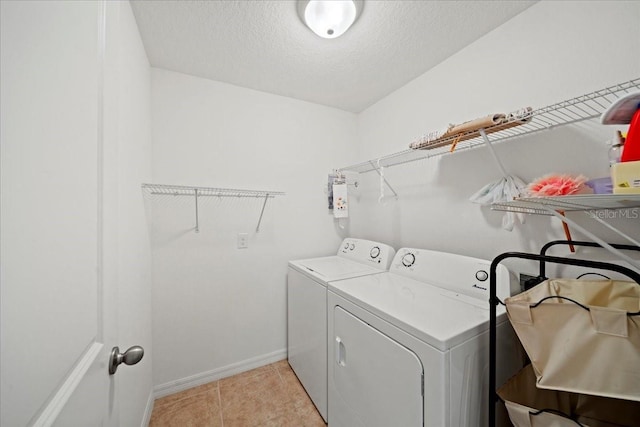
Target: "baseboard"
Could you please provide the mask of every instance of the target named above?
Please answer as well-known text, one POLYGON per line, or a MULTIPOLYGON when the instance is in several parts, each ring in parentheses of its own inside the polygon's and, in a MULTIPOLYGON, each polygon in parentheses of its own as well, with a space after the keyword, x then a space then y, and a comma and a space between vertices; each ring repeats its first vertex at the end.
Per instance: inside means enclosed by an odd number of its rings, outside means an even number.
POLYGON ((287 350, 283 349, 274 352, 248 359, 216 369, 197 374, 177 380, 158 385, 154 387, 154 398, 159 398, 201 385, 218 380, 262 366, 282 360, 287 358, 287 350))
POLYGON ((155 395, 154 391, 153 390, 149 393, 149 397, 147 402, 143 419, 141 425, 141 427, 148 427, 150 423, 152 413, 154 405, 155 395))

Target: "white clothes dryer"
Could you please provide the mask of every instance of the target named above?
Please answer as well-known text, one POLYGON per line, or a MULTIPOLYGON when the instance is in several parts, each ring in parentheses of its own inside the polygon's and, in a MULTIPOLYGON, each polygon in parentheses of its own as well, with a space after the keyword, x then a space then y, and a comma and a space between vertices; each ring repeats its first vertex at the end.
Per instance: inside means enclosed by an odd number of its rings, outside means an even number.
POLYGON ((327 422, 327 284, 334 281, 381 273, 387 270, 395 254, 395 249, 382 243, 359 239, 347 238, 342 243, 335 256, 289 261, 287 281, 287 346, 289 363, 323 418, 327 422))
MULTIPOLYGON (((398 251, 388 272, 329 283, 328 295, 329 405, 329 426, 334 427, 379 426, 478 427, 487 425, 489 345, 489 281, 490 261, 435 251, 403 248, 398 251)), ((499 361, 498 381, 505 380, 523 365, 523 353, 506 317, 504 307, 498 307, 499 361)), ((499 264, 497 273, 498 297, 503 298, 510 294, 510 278, 507 268, 499 264)))

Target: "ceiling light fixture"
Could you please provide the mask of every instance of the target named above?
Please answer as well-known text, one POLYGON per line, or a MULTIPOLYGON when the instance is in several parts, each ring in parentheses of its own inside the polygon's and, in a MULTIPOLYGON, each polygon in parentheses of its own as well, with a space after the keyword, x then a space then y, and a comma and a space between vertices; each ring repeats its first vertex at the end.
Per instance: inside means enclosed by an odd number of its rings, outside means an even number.
POLYGON ((302 21, 316 34, 321 37, 330 39, 339 37, 347 31, 356 20, 361 13, 363 5, 363 0, 298 0, 297 6, 299 15, 302 21))

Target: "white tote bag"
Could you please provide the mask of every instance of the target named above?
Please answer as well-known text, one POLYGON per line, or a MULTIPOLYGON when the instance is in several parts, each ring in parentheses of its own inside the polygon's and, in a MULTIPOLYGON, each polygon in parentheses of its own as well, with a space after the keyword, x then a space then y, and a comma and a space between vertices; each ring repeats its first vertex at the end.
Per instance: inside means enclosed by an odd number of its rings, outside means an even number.
POLYGON ((587 280, 555 279, 544 281, 527 291, 505 300, 509 318, 532 363, 538 387, 629 400, 640 401, 640 315, 628 315, 640 312, 640 285, 634 282, 603 280, 587 280))

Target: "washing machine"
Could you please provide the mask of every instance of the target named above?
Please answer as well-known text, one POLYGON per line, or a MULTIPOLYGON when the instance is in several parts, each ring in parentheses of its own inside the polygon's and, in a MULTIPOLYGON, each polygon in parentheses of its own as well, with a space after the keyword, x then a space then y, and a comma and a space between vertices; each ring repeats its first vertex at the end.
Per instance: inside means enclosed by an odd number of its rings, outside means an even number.
MULTIPOLYGON (((488 425, 489 317, 489 281, 490 261, 452 254, 427 250, 403 248, 396 254, 388 272, 329 283, 328 293, 329 423, 331 427, 379 426, 478 427, 488 425)), ((498 381, 505 381, 523 365, 523 352, 506 316, 505 307, 498 307, 498 381)), ((499 264, 497 272, 497 294, 502 300, 510 294, 510 277, 507 268, 499 264)), ((501 423, 509 422, 503 414, 501 423)))
POLYGON ((385 244, 361 239, 345 238, 335 256, 290 261, 287 278, 287 318, 288 360, 290 365, 323 418, 327 420, 327 284, 345 279, 382 273, 387 270, 395 254, 395 249, 385 244))

